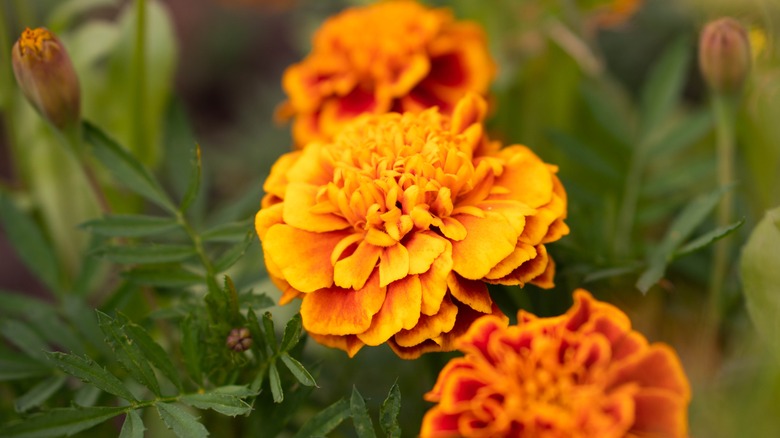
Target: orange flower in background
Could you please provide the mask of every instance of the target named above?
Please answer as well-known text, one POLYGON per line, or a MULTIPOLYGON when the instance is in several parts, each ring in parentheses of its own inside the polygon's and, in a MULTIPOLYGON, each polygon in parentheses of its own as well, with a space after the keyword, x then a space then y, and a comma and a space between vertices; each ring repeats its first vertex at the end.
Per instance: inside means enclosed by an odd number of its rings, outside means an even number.
POLYGON ((515 285, 530 283, 551 288, 554 266, 544 245, 565 235, 566 195, 555 173, 556 167, 544 163, 526 147, 517 145, 502 148, 484 138, 482 121, 487 105, 478 95, 468 95, 456 107, 451 118, 434 108, 418 113, 365 115, 346 127, 331 143, 310 142, 303 150, 288 153, 278 160, 264 186, 266 196, 256 218, 256 229, 262 242, 268 273, 283 292, 281 304, 302 297, 301 313, 305 329, 319 342, 346 350, 351 357, 364 345, 375 346, 387 342, 401 358, 414 358, 426 351, 451 350, 453 341, 479 316, 490 314, 505 318, 490 299, 485 282, 515 285))
POLYGON ((290 99, 278 111, 281 118, 294 117, 293 136, 299 147, 311 141, 331 139, 345 123, 363 113, 416 112, 437 105, 443 113, 450 113, 458 100, 468 92, 486 94, 495 72, 494 64, 489 54, 483 29, 473 23, 456 21, 448 10, 427 8, 412 1, 387 1, 365 7, 348 9, 326 21, 314 36, 312 51, 303 61, 288 68, 283 77, 283 87, 290 99))
POLYGON ((687 407, 690 400, 690 386, 675 351, 663 344, 649 344, 641 334, 632 330, 628 317, 614 306, 595 300, 587 291, 579 290, 575 292, 575 304, 565 315, 552 318, 539 318, 521 310, 518 315, 518 325, 508 327, 505 319, 488 316, 478 319, 456 345, 466 356, 451 360, 441 372, 433 390, 426 395, 426 400, 439 403, 424 416, 421 433, 422 437, 641 437, 673 438, 687 436, 687 407))

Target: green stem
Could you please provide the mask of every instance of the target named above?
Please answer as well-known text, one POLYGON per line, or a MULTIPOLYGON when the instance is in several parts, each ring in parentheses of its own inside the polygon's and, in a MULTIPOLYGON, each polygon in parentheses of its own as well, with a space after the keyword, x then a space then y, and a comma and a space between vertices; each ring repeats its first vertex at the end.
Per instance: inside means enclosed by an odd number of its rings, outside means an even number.
MULTIPOLYGON (((712 108, 715 116, 716 126, 717 183, 721 188, 734 183, 735 151, 735 119, 736 99, 732 96, 715 93, 712 100, 712 108)), ((718 324, 721 314, 721 298, 723 287, 729 267, 728 256, 730 248, 730 239, 726 237, 715 244, 710 282, 709 309, 711 321, 714 325, 718 324)), ((729 191, 723 197, 717 211, 717 227, 724 227, 732 221, 733 209, 733 194, 729 191)))
MULTIPOLYGON (((10 17, 6 15, 8 8, 0 8, 0 59, 6 60, 0 67, 0 107, 3 111, 3 119, 9 143, 10 162, 12 163, 11 172, 20 172, 23 168, 20 156, 18 152, 19 144, 17 129, 16 118, 17 111, 16 106, 16 86, 11 65, 11 50, 12 44, 9 38, 10 32, 8 25, 10 17)), ((15 175, 11 175, 11 180, 15 181, 15 175)))
POLYGON ((133 89, 131 105, 131 111, 132 123, 130 147, 140 158, 147 155, 140 150, 145 147, 144 136, 144 107, 146 103, 146 56, 145 52, 146 36, 145 28, 146 24, 146 0, 135 0, 135 16, 136 20, 135 41, 132 69, 133 67, 133 89))
POLYGON ((200 236, 194 229, 182 212, 179 210, 176 214, 177 221, 192 241, 199 259, 207 274, 207 283, 210 291, 219 289, 216 279, 216 272, 213 265, 207 255, 200 236))

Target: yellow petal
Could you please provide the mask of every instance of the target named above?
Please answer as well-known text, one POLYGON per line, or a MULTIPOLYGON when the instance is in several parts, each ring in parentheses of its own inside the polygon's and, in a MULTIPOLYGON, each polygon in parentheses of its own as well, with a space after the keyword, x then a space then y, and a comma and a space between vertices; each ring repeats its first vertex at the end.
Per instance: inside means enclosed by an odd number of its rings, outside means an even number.
POLYGON ((375 269, 380 255, 381 249, 364 241, 361 241, 354 253, 349 256, 337 261, 334 267, 333 276, 335 285, 345 288, 359 289, 363 287, 368 278, 375 269))
POLYGON ((488 292, 487 287, 484 282, 464 279, 452 272, 448 278, 448 284, 450 292, 455 299, 478 312, 485 313, 490 313, 492 308, 492 300, 488 292))
POLYGON ((518 242, 517 246, 510 256, 507 257, 494 267, 485 277, 487 279, 498 279, 508 275, 519 266, 535 257, 537 253, 536 249, 532 246, 521 242, 518 242))
POLYGON ((271 226, 282 223, 283 221, 282 217, 283 207, 282 203, 270 206, 270 207, 261 209, 255 216, 255 229, 261 241, 264 239, 266 233, 271 226))
POLYGON ((441 302, 440 310, 436 314, 429 316, 423 314, 417 324, 411 330, 403 330, 396 334, 394 339, 397 344, 402 347, 411 347, 450 331, 454 326, 458 310, 449 297, 445 297, 441 302))
POLYGON ((364 332, 357 335, 359 339, 368 345, 379 345, 385 342, 402 329, 412 329, 420 319, 420 310, 422 295, 421 284, 417 276, 409 276, 388 286, 384 302, 380 310, 374 317, 369 328, 364 332))
POLYGON ((285 194, 283 216, 285 222, 290 225, 303 230, 317 232, 324 232, 341 230, 351 226, 343 217, 331 213, 317 214, 312 212, 313 207, 317 204, 316 198, 318 187, 310 184, 304 183, 292 182, 289 183, 285 194))
POLYGON ((448 289, 447 279, 452 270, 452 256, 451 245, 448 244, 445 250, 433 263, 430 269, 423 274, 419 275, 422 286, 423 293, 421 310, 424 315, 432 315, 437 313, 448 289))
POLYGON ((436 258, 437 258, 450 246, 447 240, 429 231, 417 232, 411 235, 404 245, 409 253, 409 274, 421 274, 428 271, 436 258))
POLYGON ((386 288, 379 287, 378 280, 378 275, 374 274, 362 289, 354 290, 344 289, 336 287, 324 288, 308 294, 303 297, 300 311, 304 328, 311 333, 330 335, 344 335, 362 333, 371 326, 372 317, 378 312, 385 300, 386 288))
POLYGON ((326 346, 343 350, 347 353, 350 358, 354 357, 356 354, 365 344, 354 335, 337 336, 333 335, 323 335, 309 332, 309 335, 319 343, 326 346))
POLYGON ((511 254, 515 249, 518 237, 511 224, 501 215, 496 213, 486 212, 484 219, 468 215, 460 215, 456 218, 467 228, 467 236, 461 241, 452 242, 453 248, 453 269, 465 278, 474 280, 483 278, 502 260, 511 254))
POLYGON ((386 286, 394 281, 399 280, 405 277, 409 274, 410 256, 404 245, 398 243, 394 245, 383 249, 380 254, 379 265, 379 270, 380 286, 386 286))

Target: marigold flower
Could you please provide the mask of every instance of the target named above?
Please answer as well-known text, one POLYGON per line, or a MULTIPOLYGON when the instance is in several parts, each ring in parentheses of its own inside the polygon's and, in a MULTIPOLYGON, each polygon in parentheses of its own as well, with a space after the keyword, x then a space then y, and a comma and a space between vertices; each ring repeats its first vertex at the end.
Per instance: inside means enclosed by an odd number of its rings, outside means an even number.
POLYGON ((479 318, 456 344, 466 356, 451 360, 441 372, 433 390, 426 394, 426 400, 439 403, 424 416, 421 437, 650 437, 667 438, 687 436, 687 407, 690 400, 690 386, 674 349, 662 344, 649 344, 641 334, 632 330, 629 318, 614 306, 594 299, 587 291, 579 290, 575 293, 575 304, 565 315, 552 318, 539 318, 523 311, 518 312, 518 325, 508 327, 506 320, 490 316, 479 318))
POLYGON ((65 129, 78 123, 80 119, 80 90, 78 78, 66 50, 57 37, 45 28, 31 29, 27 28, 12 48, 12 64, 16 79, 24 95, 39 113, 59 129, 65 129))
POLYGON ((525 146, 514 145, 503 149, 483 136, 482 120, 487 104, 477 95, 468 95, 456 107, 451 118, 434 108, 418 113, 364 115, 346 127, 331 143, 310 142, 304 149, 281 156, 264 185, 266 195, 256 218, 256 229, 262 243, 268 272, 283 292, 281 304, 300 296, 303 327, 319 342, 346 350, 351 357, 363 346, 388 342, 400 357, 413 358, 426 351, 453 349, 452 341, 476 318, 488 313, 504 318, 491 300, 485 282, 518 285, 529 283, 551 288, 554 266, 544 245, 565 235, 566 195, 555 173, 556 167, 544 163, 525 146))
POLYGON ((346 122, 363 113, 374 113, 418 111, 434 106, 446 113, 451 112, 458 100, 468 92, 486 93, 496 70, 488 50, 483 30, 474 23, 456 21, 448 10, 427 8, 412 1, 387 1, 364 7, 351 8, 327 20, 314 36, 312 51, 303 61, 288 68, 283 77, 283 88, 290 98, 278 111, 281 118, 294 117, 293 135, 299 147, 313 140, 330 140, 346 122))

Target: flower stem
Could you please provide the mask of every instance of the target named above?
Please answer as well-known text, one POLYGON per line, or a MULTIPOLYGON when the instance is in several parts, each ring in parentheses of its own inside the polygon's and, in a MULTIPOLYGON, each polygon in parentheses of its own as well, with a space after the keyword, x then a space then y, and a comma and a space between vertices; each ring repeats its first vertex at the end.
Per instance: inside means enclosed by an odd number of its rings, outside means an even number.
POLYGON ((136 20, 135 37, 135 43, 133 55, 132 74, 133 80, 133 89, 131 105, 131 126, 130 148, 140 157, 144 157, 147 155, 141 151, 146 147, 144 139, 144 107, 146 103, 146 55, 145 51, 146 37, 146 0, 135 0, 135 16, 136 20))
POLYGON ((206 271, 207 278, 206 278, 209 291, 219 289, 218 283, 216 281, 216 271, 206 253, 200 236, 194 229, 182 212, 179 210, 177 213, 177 220, 191 240, 192 241, 199 259, 203 267, 206 271))

